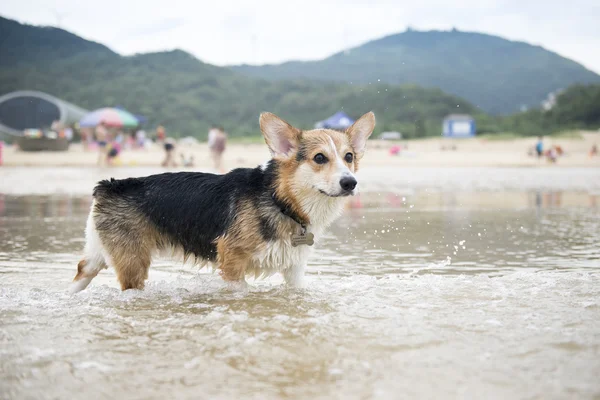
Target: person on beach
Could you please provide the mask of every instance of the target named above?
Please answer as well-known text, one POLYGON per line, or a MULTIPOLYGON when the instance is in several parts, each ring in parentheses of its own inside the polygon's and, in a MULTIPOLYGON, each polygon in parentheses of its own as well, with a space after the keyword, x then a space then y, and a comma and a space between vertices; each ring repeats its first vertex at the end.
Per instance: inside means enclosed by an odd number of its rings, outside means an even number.
POLYGON ((118 157, 121 151, 121 144, 117 141, 115 140, 110 143, 106 155, 106 162, 108 166, 113 166, 117 163, 118 157))
POLYGON ((175 153, 175 141, 171 138, 166 138, 164 141, 165 158, 161 164, 161 166, 166 167, 175 167, 177 166, 174 155, 175 153))
POLYGON ((541 136, 538 137, 538 141, 536 144, 535 148, 538 158, 540 158, 544 155, 543 146, 543 137, 541 136))
POLYGON ((208 145, 214 165, 215 170, 219 172, 223 172, 222 165, 222 156, 224 152, 226 147, 227 135, 222 127, 213 127, 209 130, 208 139, 208 145))
POLYGON ((81 139, 82 144, 85 151, 89 151, 90 150, 90 146, 93 141, 93 132, 92 128, 84 127, 79 130, 79 135, 81 139))
POLYGON ((74 133, 72 127, 68 126, 64 129, 64 135, 66 139, 70 142, 73 140, 74 133))
POLYGON ((98 159, 97 163, 99 167, 102 165, 105 159, 106 155, 106 150, 108 142, 108 130, 103 122, 96 127, 95 132, 95 138, 98 145, 98 159))
POLYGON ((556 151, 555 147, 551 147, 546 153, 547 158, 548 162, 552 163, 556 163, 558 156, 557 149, 556 151))
POLYGON ((165 142, 166 138, 166 133, 165 128, 161 125, 159 125, 156 130, 156 138, 157 142, 161 143, 165 142))
POLYGON ((135 139, 136 143, 135 147, 139 148, 140 149, 145 149, 146 137, 146 133, 144 130, 140 129, 135 133, 135 139))
POLYGON ((208 135, 208 142, 209 148, 210 148, 215 139, 218 134, 218 126, 217 128, 214 124, 209 130, 208 135))

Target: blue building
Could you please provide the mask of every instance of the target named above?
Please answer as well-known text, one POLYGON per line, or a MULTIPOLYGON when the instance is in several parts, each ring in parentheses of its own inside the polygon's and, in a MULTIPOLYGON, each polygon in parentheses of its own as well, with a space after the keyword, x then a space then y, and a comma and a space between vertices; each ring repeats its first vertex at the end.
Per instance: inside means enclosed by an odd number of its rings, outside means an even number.
POLYGON ((476 126, 474 118, 469 115, 463 114, 452 114, 445 117, 443 121, 443 129, 442 136, 447 137, 458 138, 471 137, 475 136, 476 132, 476 126))

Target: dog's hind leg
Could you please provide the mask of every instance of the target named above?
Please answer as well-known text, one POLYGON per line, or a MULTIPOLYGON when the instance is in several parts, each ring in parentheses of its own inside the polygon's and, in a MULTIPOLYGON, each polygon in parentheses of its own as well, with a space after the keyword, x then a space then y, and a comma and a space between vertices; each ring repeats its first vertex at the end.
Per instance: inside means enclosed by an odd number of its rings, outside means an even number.
POLYGON ((148 278, 148 272, 152 259, 152 255, 157 246, 157 234, 142 218, 131 217, 127 220, 122 222, 112 230, 103 233, 103 242, 107 243, 106 249, 112 266, 115 270, 122 290, 133 289, 143 289, 145 280, 148 278))
POLYGON ((144 288, 144 282, 147 278, 153 252, 156 250, 159 237, 158 233, 150 224, 143 215, 137 213, 135 207, 121 201, 113 204, 111 208, 112 212, 105 211, 106 207, 102 208, 97 217, 99 235, 102 243, 109 266, 115 269, 122 290, 144 288))
POLYGON ((148 272, 151 262, 151 251, 145 249, 141 243, 136 249, 135 247, 113 249, 111 256, 112 262, 122 289, 122 290, 133 289, 143 289, 145 281, 148 277, 148 272))
POLYGON ((86 243, 84 251, 84 257, 78 264, 77 273, 69 289, 70 293, 75 293, 85 289, 100 270, 108 268, 104 257, 102 244, 93 219, 93 207, 88 218, 86 228, 86 243))

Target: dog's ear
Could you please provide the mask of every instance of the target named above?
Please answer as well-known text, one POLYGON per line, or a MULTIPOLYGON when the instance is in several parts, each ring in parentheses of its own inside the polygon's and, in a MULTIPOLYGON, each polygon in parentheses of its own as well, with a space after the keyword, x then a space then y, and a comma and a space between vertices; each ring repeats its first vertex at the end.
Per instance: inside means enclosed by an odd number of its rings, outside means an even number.
POLYGON ((260 115, 259 121, 261 130, 273 157, 278 156, 288 157, 294 150, 297 150, 299 142, 300 131, 278 117, 274 114, 267 112, 265 112, 260 115))
POLYGON ((375 127, 375 116, 373 112, 368 112, 361 117, 350 127, 346 131, 350 138, 352 146, 358 158, 363 156, 365 149, 367 140, 372 133, 375 127))

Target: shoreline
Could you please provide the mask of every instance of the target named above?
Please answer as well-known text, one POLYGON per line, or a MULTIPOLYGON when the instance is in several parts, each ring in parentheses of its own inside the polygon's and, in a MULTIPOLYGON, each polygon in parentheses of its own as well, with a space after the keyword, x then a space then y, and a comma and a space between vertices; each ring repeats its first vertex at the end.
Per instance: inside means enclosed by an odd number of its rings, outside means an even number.
MULTIPOLYGON (((596 197, 600 195, 600 168, 505 168, 484 167, 480 168, 464 167, 413 167, 399 168, 395 166, 372 166, 366 165, 356 173, 360 186, 359 193, 371 196, 383 196, 390 194, 409 198, 419 193, 429 196, 443 193, 444 201, 449 201, 462 193, 494 193, 500 203, 505 201, 505 193, 556 193, 561 192, 580 193, 596 197)), ((0 196, 5 195, 91 195, 94 187, 100 180, 112 178, 119 179, 152 175, 167 172, 189 171, 198 172, 214 172, 209 169, 187 168, 166 169, 159 167, 146 167, 142 166, 118 168, 68 167, 58 167, 48 166, 38 167, 10 166, 0 168, 0 196)))
MULTIPOLYGON (((588 152, 594 144, 600 145, 600 132, 581 132, 581 139, 548 137, 544 139, 545 149, 558 144, 566 153, 553 163, 527 155, 528 150, 534 146, 537 138, 525 138, 501 140, 489 140, 485 138, 450 139, 432 138, 395 142, 376 140, 369 141, 366 153, 361 162, 361 166, 410 167, 467 167, 490 168, 600 168, 600 156, 589 157, 588 152), (403 148, 399 155, 391 155, 389 149, 397 144, 403 148), (457 150, 449 150, 452 145, 457 150)), ((2 157, 3 162, 0 167, 64 167, 97 168, 98 153, 94 151, 84 151, 82 144, 76 143, 71 145, 67 152, 23 152, 12 146, 4 146, 2 157)), ((261 143, 246 144, 233 142, 229 142, 223 157, 223 164, 227 170, 242 167, 254 167, 263 163, 271 157, 265 144, 261 143)), ((161 145, 154 143, 148 149, 138 150, 123 150, 116 165, 104 168, 115 169, 122 167, 159 167, 165 154, 161 145)), ((192 144, 178 144, 175 149, 177 162, 180 163, 180 155, 193 156, 195 161, 194 170, 212 170, 211 160, 206 142, 192 144)))

